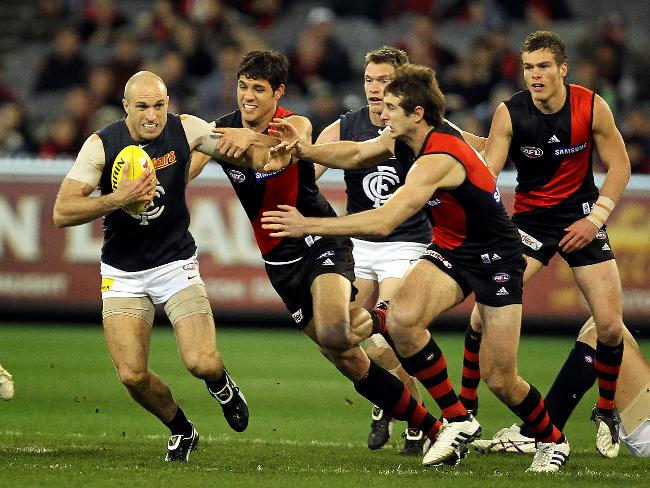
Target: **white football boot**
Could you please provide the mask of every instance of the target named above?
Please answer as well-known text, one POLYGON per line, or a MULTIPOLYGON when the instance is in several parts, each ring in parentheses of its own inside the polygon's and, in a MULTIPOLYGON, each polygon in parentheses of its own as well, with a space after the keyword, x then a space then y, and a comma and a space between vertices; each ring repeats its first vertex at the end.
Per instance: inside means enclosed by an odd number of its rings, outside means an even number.
POLYGON ((490 439, 483 440, 479 439, 473 441, 470 445, 477 451, 483 453, 508 453, 531 454, 535 454, 536 450, 534 438, 524 436, 520 432, 520 428, 516 423, 511 426, 501 429, 490 439))

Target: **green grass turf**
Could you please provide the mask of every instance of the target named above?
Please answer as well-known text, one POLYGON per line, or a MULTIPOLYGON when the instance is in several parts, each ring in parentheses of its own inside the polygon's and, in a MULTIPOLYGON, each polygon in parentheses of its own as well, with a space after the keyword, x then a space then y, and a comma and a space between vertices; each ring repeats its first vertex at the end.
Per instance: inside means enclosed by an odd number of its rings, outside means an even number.
MULTIPOLYGON (((229 430, 216 403, 209 397, 203 384, 186 373, 177 355, 172 329, 159 325, 153 332, 150 367, 166 380, 178 401, 201 434, 200 448, 186 465, 163 463, 168 432, 157 420, 134 403, 120 385, 107 354, 100 327, 31 326, 0 324, 0 362, 14 374, 17 394, 12 401, 0 403, 0 487, 136 486, 141 487, 189 486, 232 487, 389 487, 592 486, 648 486, 649 459, 635 459, 622 446, 619 458, 607 461, 595 452, 594 428, 588 417, 596 393, 593 389, 579 406, 565 430, 572 447, 570 463, 557 475, 536 475, 524 473, 532 458, 514 455, 481 455, 473 452, 456 468, 423 468, 419 460, 398 455, 404 423, 397 425, 390 443, 379 452, 366 449, 370 407, 302 334, 290 331, 224 328, 217 333, 226 364, 246 395, 252 413, 249 428, 240 435, 229 430)), ((573 342, 570 337, 524 337, 520 349, 520 373, 545 392, 573 342)), ((486 437, 516 420, 482 385, 479 417, 486 437)), ((451 334, 436 337, 446 354, 452 379, 459 384, 462 336, 451 334)), ((648 355, 650 343, 641 343, 648 355)))

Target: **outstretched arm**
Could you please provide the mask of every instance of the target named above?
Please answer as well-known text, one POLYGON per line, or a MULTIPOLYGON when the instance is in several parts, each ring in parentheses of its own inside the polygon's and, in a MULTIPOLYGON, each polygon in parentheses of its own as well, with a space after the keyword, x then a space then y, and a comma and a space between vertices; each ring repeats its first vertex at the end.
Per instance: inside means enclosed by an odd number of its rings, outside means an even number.
POLYGON ((378 208, 341 217, 316 218, 303 216, 293 207, 281 205, 278 210, 264 212, 262 219, 263 228, 274 231, 270 237, 300 237, 310 234, 328 236, 387 236, 399 225, 424 207, 435 191, 439 188, 454 188, 461 184, 465 177, 465 172, 461 164, 448 155, 437 154, 435 155, 426 155, 418 159, 408 172, 405 182, 387 201, 384 205, 378 208))
MULTIPOLYGON (((182 115, 182 122, 190 148, 193 150, 189 173, 190 180, 197 176, 211 158, 223 160, 231 163, 260 170, 270 161, 270 154, 269 147, 276 145, 277 141, 271 137, 258 133, 246 128, 216 128, 211 124, 197 117, 189 115, 182 115)), ((279 154, 274 157, 288 159, 289 155, 279 154)))
POLYGON ((385 130, 378 138, 362 142, 344 141, 313 145, 307 145, 297 137, 295 130, 287 121, 275 119, 270 134, 278 137, 283 141, 281 147, 293 150, 297 158, 314 162, 330 168, 350 169, 373 166, 391 157, 394 150, 394 141, 385 130))

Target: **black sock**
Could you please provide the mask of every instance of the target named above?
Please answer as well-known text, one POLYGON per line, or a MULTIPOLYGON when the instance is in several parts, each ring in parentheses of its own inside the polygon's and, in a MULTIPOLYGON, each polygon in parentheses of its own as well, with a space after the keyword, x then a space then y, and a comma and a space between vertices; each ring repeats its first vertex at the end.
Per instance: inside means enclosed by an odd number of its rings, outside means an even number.
POLYGON ((205 383, 208 389, 212 396, 221 391, 227 384, 225 368, 222 375, 216 382, 208 381, 210 380, 205 380, 205 383))
POLYGON ((479 353, 482 334, 473 330, 470 324, 467 328, 465 336, 464 351, 461 384, 461 389, 458 396, 462 404, 469 410, 476 410, 478 406, 477 390, 480 382, 480 376, 479 353))
MULTIPOLYGON (((544 400, 546 407, 553 424, 562 431, 571 414, 583 396, 593 385, 596 380, 596 373, 594 367, 595 350, 590 345, 577 341, 569 354, 544 400)), ((524 424, 521 428, 522 435, 529 437, 534 437, 533 433, 524 424)))
POLYGON ((185 437, 189 437, 192 433, 192 425, 186 417, 182 409, 179 407, 173 419, 169 423, 165 422, 165 424, 169 429, 173 435, 182 435, 185 437))
POLYGON ((420 381, 435 401, 442 412, 442 416, 450 421, 463 421, 469 418, 469 414, 458 398, 448 376, 446 359, 434 339, 430 337, 429 342, 419 351, 407 358, 397 355, 405 371, 420 381))
POLYGON ((544 402, 538 390, 532 385, 530 385, 530 391, 520 404, 509 407, 511 411, 517 415, 528 427, 527 432, 529 432, 528 437, 533 437, 540 442, 564 442, 564 437, 561 431, 555 427, 545 407, 544 402))
POLYGON ((606 345, 597 340, 595 360, 594 364, 599 388, 599 396, 597 406, 600 412, 606 415, 612 415, 615 408, 616 408, 615 397, 618 376, 622 362, 624 345, 623 340, 616 346, 612 346, 606 345))
POLYGON ((438 433, 441 423, 426 410, 423 404, 419 403, 411 396, 407 386, 399 379, 371 361, 369 370, 363 378, 354 384, 356 391, 374 404, 378 406, 392 417, 398 420, 408 421, 409 427, 420 429, 433 441, 438 433))

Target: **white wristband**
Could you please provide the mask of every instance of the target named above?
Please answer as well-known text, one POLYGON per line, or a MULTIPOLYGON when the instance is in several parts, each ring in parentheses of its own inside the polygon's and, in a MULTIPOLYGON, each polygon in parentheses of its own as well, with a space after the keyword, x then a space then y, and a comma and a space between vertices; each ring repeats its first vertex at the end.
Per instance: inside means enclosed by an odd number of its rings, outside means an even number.
POLYGON ((589 221, 593 223, 598 229, 602 228, 615 206, 614 201, 607 197, 602 195, 598 197, 591 211, 586 217, 589 221))

